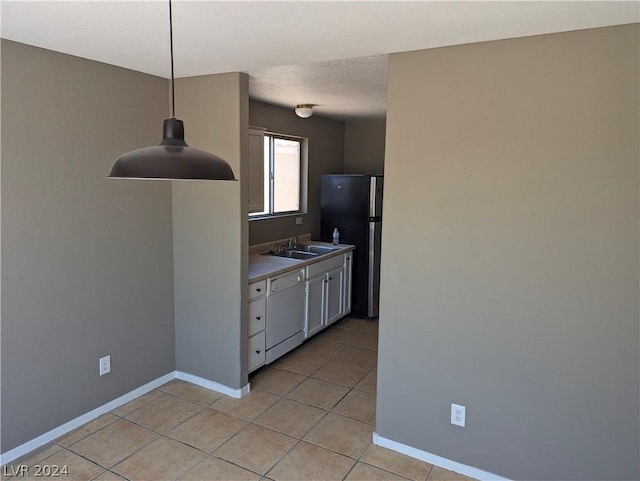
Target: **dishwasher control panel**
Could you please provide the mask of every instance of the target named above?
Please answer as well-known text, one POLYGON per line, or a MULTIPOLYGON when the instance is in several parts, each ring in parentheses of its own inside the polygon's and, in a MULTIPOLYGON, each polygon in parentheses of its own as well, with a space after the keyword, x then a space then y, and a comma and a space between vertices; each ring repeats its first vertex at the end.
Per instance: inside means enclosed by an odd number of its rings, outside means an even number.
POLYGON ((305 273, 304 269, 300 269, 292 272, 289 272, 280 276, 267 279, 267 290, 268 294, 273 294, 294 286, 305 281, 305 273))

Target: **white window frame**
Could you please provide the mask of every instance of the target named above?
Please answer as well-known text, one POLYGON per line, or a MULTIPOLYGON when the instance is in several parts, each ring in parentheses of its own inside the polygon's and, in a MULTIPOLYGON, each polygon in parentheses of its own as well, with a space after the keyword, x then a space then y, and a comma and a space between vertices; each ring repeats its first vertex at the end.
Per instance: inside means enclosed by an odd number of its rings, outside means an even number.
POLYGON ((268 198, 268 202, 265 206, 265 212, 255 213, 249 213, 249 220, 256 220, 270 218, 282 217, 306 214, 307 210, 308 176, 308 139, 301 137, 265 131, 264 136, 265 139, 269 138, 268 164, 266 161, 267 153, 265 150, 265 154, 264 177, 268 176, 268 183, 264 182, 267 191, 264 196, 268 198), (274 188, 275 184, 274 169, 273 139, 279 139, 296 141, 300 143, 299 196, 299 209, 285 212, 274 212, 274 188))

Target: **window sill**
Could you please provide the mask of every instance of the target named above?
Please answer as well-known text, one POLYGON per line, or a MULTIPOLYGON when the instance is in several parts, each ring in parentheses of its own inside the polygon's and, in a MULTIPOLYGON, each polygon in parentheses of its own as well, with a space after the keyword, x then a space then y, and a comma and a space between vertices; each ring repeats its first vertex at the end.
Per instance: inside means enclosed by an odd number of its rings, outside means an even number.
POLYGON ((288 213, 278 214, 270 214, 250 216, 248 218, 249 222, 256 221, 274 219, 290 217, 298 217, 303 216, 308 213, 301 211, 299 212, 288 213))

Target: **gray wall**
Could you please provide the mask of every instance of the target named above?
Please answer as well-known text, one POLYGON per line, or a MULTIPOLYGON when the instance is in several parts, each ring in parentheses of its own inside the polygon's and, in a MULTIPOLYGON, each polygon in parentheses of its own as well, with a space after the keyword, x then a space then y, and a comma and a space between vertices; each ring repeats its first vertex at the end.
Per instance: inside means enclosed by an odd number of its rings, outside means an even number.
POLYGON ((344 122, 324 118, 315 115, 307 119, 302 119, 296 116, 292 109, 287 109, 255 101, 249 101, 249 125, 263 127, 273 132, 308 138, 308 207, 307 214, 303 216, 303 225, 295 225, 295 217, 282 217, 265 220, 254 220, 249 223, 249 244, 253 245, 307 233, 312 233, 312 239, 319 240, 320 230, 320 178, 321 174, 342 173, 345 139, 344 122))
POLYGON ((244 74, 231 73, 179 79, 176 83, 176 99, 180 117, 185 123, 185 139, 190 145, 216 154, 228 161, 239 181, 173 182, 174 263, 176 350, 176 368, 235 389, 247 384, 246 324, 248 304, 247 267, 248 246, 247 239, 247 219, 248 211, 246 189, 243 180, 243 165, 246 161, 248 146, 248 78, 244 74))
POLYGON ((639 27, 632 25, 420 51, 390 56, 387 126, 385 218, 383 237, 378 393, 376 431, 384 437, 513 479, 639 479, 639 143, 639 27), (467 406, 467 426, 463 429, 449 424, 451 402, 467 406))
POLYGON ((2 45, 2 212, 2 301, 1 338, 2 453, 101 405, 174 369, 171 191, 168 183, 107 180, 107 175, 116 157, 130 150, 160 142, 162 121, 167 114, 167 80, 3 40, 2 45), (98 358, 111 353, 112 373, 98 377, 98 358))
POLYGON ((384 174, 384 162, 386 123, 386 119, 374 119, 372 120, 354 120, 345 122, 344 173, 367 173, 384 174))

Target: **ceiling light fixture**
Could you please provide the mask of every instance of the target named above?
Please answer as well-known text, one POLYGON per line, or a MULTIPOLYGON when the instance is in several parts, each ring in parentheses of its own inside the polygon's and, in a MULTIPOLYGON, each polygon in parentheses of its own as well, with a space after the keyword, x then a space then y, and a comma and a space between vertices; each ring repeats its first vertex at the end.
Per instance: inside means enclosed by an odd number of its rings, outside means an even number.
POLYGON ((164 180, 236 180, 229 164, 223 159, 215 155, 199 149, 189 147, 184 138, 184 126, 182 121, 175 118, 175 101, 172 14, 171 0, 169 0, 170 43, 171 55, 171 118, 163 120, 163 138, 159 145, 138 149, 124 154, 115 161, 108 178, 164 180))
POLYGON ((313 114, 313 104, 298 104, 295 110, 296 115, 297 115, 302 118, 308 118, 312 116, 313 114))

